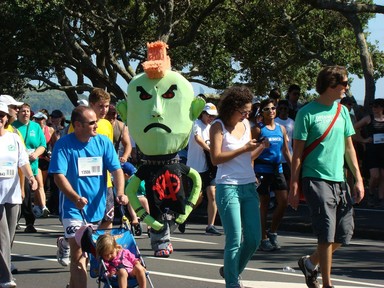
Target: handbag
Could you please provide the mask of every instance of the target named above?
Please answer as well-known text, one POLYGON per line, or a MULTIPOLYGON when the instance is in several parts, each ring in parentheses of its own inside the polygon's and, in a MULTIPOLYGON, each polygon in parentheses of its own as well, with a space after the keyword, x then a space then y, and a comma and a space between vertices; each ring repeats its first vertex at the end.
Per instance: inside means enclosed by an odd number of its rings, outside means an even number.
MULTIPOLYGON (((311 152, 324 140, 329 133, 336 121, 341 111, 342 106, 339 102, 338 105, 336 113, 332 121, 329 126, 323 134, 323 135, 318 138, 305 148, 303 152, 301 162, 301 167, 304 162, 304 161, 309 154, 311 152)), ((301 201, 305 201, 305 197, 303 193, 302 194, 301 183, 301 171, 300 173, 298 187, 301 201)))

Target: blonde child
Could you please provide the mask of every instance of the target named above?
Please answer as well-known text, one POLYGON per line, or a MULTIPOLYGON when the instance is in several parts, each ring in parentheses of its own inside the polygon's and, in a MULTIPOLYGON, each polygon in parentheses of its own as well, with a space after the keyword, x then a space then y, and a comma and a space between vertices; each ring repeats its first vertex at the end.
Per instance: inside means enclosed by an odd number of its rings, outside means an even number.
POLYGON ((112 235, 106 234, 99 237, 96 243, 96 251, 97 255, 101 257, 105 262, 107 270, 107 276, 109 277, 114 275, 118 276, 118 284, 120 288, 124 288, 128 287, 128 275, 136 278, 140 288, 146 288, 146 270, 141 264, 139 259, 132 253, 127 249, 123 249, 122 246, 117 244, 115 239, 112 235))

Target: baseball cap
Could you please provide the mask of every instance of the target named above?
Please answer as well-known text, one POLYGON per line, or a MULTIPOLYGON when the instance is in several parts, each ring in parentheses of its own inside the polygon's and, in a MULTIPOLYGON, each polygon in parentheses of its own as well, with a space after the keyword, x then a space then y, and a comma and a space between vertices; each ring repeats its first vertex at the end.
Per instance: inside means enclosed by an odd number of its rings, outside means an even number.
POLYGON ((77 104, 80 106, 89 106, 89 104, 87 100, 83 99, 79 100, 78 99, 77 104))
POLYGON ((63 113, 59 110, 53 110, 50 116, 54 118, 59 118, 63 117, 63 113))
POLYGON ((218 114, 217 109, 215 105, 211 103, 207 103, 204 108, 203 111, 207 112, 210 115, 217 116, 218 114))
POLYGON ((47 120, 47 116, 43 113, 42 112, 38 112, 32 116, 34 117, 32 118, 38 118, 39 119, 43 118, 47 120))
POLYGON ((15 100, 12 96, 8 95, 0 95, 0 102, 2 102, 6 104, 7 105, 11 105, 20 106, 24 104, 23 102, 19 102, 15 100))
POLYGON ((3 102, 0 102, 0 112, 7 113, 5 114, 9 115, 9 112, 7 104, 3 102))
POLYGON ((136 167, 129 162, 126 162, 122 164, 121 167, 124 173, 129 175, 130 176, 131 176, 136 173, 137 170, 136 167))

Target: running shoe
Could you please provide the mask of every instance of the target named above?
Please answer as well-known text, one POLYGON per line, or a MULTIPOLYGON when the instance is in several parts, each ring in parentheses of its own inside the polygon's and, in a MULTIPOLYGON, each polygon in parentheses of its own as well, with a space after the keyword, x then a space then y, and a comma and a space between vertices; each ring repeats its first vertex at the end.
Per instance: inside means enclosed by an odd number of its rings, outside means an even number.
POLYGON ((298 260, 298 264, 305 277, 307 287, 312 288, 320 288, 320 285, 317 279, 318 275, 318 273, 317 269, 311 271, 306 267, 305 262, 309 257, 308 255, 302 257, 298 260))
POLYGON ((218 236, 222 235, 221 232, 219 232, 215 226, 211 225, 209 226, 208 227, 207 225, 205 234, 207 235, 211 235, 218 236))
POLYGON ((276 250, 274 246, 272 244, 269 239, 263 239, 265 240, 261 240, 260 245, 258 249, 258 250, 267 252, 271 252, 276 250))
POLYGON ((70 249, 68 245, 64 245, 63 241, 67 242, 66 241, 64 237, 58 237, 57 240, 57 255, 56 253, 58 263, 62 265, 63 266, 68 266, 70 262, 70 249))

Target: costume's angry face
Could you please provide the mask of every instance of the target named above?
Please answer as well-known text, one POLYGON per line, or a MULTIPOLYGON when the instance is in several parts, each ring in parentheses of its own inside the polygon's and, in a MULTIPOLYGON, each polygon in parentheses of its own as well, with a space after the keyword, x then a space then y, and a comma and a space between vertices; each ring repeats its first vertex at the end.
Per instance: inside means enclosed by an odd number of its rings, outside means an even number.
POLYGON ((191 109, 194 98, 192 85, 182 76, 178 73, 173 71, 167 71, 165 77, 158 79, 149 79, 145 73, 137 75, 130 83, 128 87, 128 97, 127 101, 128 111, 127 120, 130 132, 133 138, 143 153, 147 155, 163 155, 177 152, 186 146, 193 122, 193 118, 191 109))

